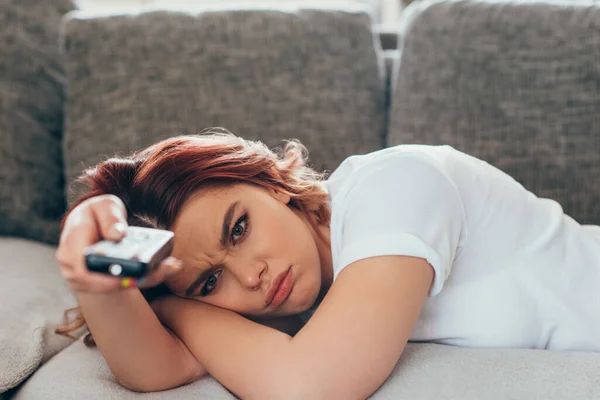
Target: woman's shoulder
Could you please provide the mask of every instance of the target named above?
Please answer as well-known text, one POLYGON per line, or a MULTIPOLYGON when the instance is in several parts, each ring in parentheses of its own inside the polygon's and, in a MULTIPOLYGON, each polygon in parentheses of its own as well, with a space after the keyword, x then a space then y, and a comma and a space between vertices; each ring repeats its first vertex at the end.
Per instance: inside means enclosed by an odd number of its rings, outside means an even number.
POLYGON ((361 181, 367 180, 388 175, 397 176, 404 174, 417 174, 424 169, 433 171, 446 176, 453 159, 464 154, 447 145, 439 146, 409 144, 391 147, 365 154, 355 155, 346 158, 330 176, 325 183, 330 194, 333 199, 360 185, 361 181))
POLYGON ((470 157, 465 154, 448 145, 440 145, 436 146, 432 145, 405 144, 386 148, 364 154, 353 155, 346 158, 333 172, 328 180, 337 179, 341 176, 344 176, 361 169, 376 168, 381 164, 392 163, 396 160, 412 159, 418 162, 423 161, 436 164, 441 167, 444 161, 449 158, 464 157, 470 157))

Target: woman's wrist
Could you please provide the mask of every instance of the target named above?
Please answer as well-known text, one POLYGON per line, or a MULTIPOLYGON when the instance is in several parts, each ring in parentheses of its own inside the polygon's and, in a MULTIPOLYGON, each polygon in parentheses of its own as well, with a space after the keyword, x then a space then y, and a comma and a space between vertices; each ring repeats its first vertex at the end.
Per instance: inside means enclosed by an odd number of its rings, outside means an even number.
POLYGON ((95 302, 107 302, 111 303, 128 299, 142 295, 138 288, 128 288, 130 289, 116 291, 95 293, 96 292, 78 291, 73 292, 79 301, 88 302, 92 301, 95 302))

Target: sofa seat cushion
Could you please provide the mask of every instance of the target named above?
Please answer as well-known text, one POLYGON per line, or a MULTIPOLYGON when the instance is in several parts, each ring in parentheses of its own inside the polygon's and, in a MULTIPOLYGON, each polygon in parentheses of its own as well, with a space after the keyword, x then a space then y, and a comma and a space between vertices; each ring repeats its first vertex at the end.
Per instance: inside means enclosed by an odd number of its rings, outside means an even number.
POLYGON ((497 349, 467 348, 428 343, 410 343, 403 353, 399 362, 388 379, 370 399, 377 400, 408 399, 461 400, 481 400, 534 399, 557 400, 569 399, 590 400, 600 398, 600 354, 577 352, 564 352, 534 349, 497 349))
POLYGON ((16 393, 12 400, 23 399, 76 399, 97 400, 114 399, 124 400, 141 398, 158 400, 167 399, 199 399, 228 400, 237 398, 210 376, 188 385, 167 391, 148 393, 142 395, 124 388, 118 384, 107 365, 98 349, 86 347, 82 340, 78 340, 52 359, 38 370, 16 393))
POLYGON ((54 334, 55 324, 62 323, 64 310, 76 306, 75 299, 61 275, 55 257, 55 247, 23 239, 11 238, 0 238, 0 269, 2 274, 0 281, 0 314, 2 318, 0 325, 0 393, 16 386, 37 369, 36 368, 73 341, 70 339, 54 334))
MULTIPOLYGON (((544 399, 549 400, 576 399, 597 399, 600 395, 600 356, 596 354, 557 352, 542 350, 516 349, 472 349, 433 344, 410 343, 389 378, 370 399, 377 400, 407 399, 466 400, 544 399)), ((175 399, 208 398, 216 400, 227 400, 236 398, 210 376, 185 386, 167 391, 143 394, 135 393, 122 388, 115 380, 98 350, 88 348, 79 340, 53 358, 36 372, 15 395, 14 400, 84 398, 88 400, 121 399, 175 399)))

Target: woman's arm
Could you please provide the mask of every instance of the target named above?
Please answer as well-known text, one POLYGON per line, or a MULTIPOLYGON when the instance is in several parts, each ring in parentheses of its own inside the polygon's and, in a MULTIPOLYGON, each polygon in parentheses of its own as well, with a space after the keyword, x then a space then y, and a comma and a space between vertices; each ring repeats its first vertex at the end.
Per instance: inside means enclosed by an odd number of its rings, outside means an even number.
POLYGON ((177 387, 197 379, 206 374, 205 370, 179 338, 162 325, 138 289, 129 289, 124 291, 96 294, 80 292, 77 296, 88 326, 98 347, 112 372, 121 385, 131 390, 140 391, 158 391, 177 387))
POLYGON ((432 283, 433 269, 424 259, 404 256, 380 256, 360 260, 344 268, 311 319, 293 338, 288 335, 250 321, 232 312, 199 302, 173 297, 162 299, 155 309, 160 317, 187 345, 196 357, 216 379, 243 399, 278 399, 365 398, 375 392, 391 372, 406 344, 432 283))
MULTIPOLYGON (((65 218, 56 256, 62 274, 72 291, 76 293, 83 316, 110 369, 121 384, 133 390, 145 391, 162 390, 182 385, 207 373, 180 339, 162 325, 138 289, 122 289, 122 280, 118 278, 89 271, 85 264, 84 252, 86 248, 102 239, 120 241, 126 234, 126 207, 120 198, 113 195, 100 195, 81 200, 68 214, 65 218)), ((167 275, 182 270, 172 257, 168 257, 152 272, 146 278, 146 283, 149 287, 159 284, 167 275)))
POLYGON ((291 315, 289 316, 264 319, 266 318, 249 318, 253 321, 263 325, 277 330, 291 336, 295 336, 298 332, 305 324, 303 320, 297 315, 291 315))

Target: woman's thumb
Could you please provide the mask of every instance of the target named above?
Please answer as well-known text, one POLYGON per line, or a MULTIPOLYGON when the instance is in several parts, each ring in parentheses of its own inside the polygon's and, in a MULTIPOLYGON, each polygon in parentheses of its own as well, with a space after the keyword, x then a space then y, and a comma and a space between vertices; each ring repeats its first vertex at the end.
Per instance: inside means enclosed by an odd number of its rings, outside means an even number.
POLYGON ((155 286, 159 284, 171 276, 182 270, 183 266, 182 261, 174 257, 170 256, 161 262, 158 268, 147 276, 138 279, 137 283, 138 287, 143 288, 147 288, 155 286))
POLYGON ((170 256, 162 262, 167 265, 166 266, 166 270, 165 279, 182 270, 183 266, 183 262, 180 260, 172 256, 170 256))

